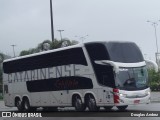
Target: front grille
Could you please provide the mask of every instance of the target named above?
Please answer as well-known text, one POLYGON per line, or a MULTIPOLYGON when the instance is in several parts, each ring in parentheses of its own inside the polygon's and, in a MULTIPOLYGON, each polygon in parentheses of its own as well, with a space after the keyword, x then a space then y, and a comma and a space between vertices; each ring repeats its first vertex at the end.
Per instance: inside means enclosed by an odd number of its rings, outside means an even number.
POLYGON ((127 95, 126 98, 142 98, 147 96, 147 94, 138 94, 134 95, 127 95))

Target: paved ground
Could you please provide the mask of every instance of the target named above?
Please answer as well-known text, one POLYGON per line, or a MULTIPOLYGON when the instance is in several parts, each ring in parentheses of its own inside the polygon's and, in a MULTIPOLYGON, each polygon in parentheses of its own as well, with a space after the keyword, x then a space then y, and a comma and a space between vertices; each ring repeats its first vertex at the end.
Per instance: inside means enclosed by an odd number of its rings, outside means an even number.
POLYGON ((147 117, 149 118, 144 117, 138 118, 140 117, 135 118, 137 117, 86 117, 88 118, 84 117, 75 117, 77 118, 73 117, 47 117, 49 118, 46 117, 44 118, 4 118, 1 120, 98 120, 96 119, 101 120, 159 120, 159 117, 151 118, 153 117, 147 117))
MULTIPOLYGON (((15 116, 10 117, 0 118, 0 120, 34 120, 98 120, 96 119, 101 120, 160 120, 160 117, 145 117, 139 118, 138 116, 132 117, 132 114, 138 115, 139 114, 146 114, 151 113, 160 115, 159 109, 160 103, 152 103, 145 105, 130 106, 127 110, 122 112, 123 111, 118 111, 115 109, 114 109, 110 111, 106 111, 102 110, 99 112, 76 112, 72 111, 54 112, 46 112, 46 114, 44 115, 43 113, 45 112, 39 112, 42 113, 43 118, 33 118, 31 117, 27 118, 23 118, 13 117, 15 116), (46 117, 44 116, 48 116, 48 117, 46 117), (53 116, 51 117, 49 117, 49 116, 53 116), (128 116, 130 117, 125 117, 128 116)), ((12 112, 15 112, 16 110, 15 111, 13 110, 12 112)))
MULTIPOLYGON (((129 107, 127 112, 126 113, 130 112, 134 112, 134 113, 138 112, 139 114, 139 111, 159 111, 160 109, 159 110, 160 102, 160 92, 152 92, 151 95, 151 104, 146 105, 132 106, 129 107)), ((83 117, 76 117, 76 119, 77 120, 98 120, 96 119, 103 120, 129 120, 127 119, 132 120, 160 120, 160 118, 158 117, 144 117, 140 118, 132 117, 85 117, 81 116, 83 117)), ((0 118, 0 120, 23 120, 21 119, 26 120, 74 120, 75 118, 75 117, 63 117, 63 111, 61 114, 62 117, 52 117, 36 118, 0 118)), ((5 107, 4 105, 4 101, 0 101, 0 111, 17 111, 17 108, 15 107, 5 107)), ((112 110, 115 111, 116 114, 116 110, 112 110)), ((51 114, 55 114, 53 113, 55 112, 51 113, 51 114)), ((73 114, 72 111, 71 114, 73 114)), ((68 114, 70 113, 69 111, 68 114)))
MULTIPOLYGON (((153 103, 157 102, 155 103, 160 103, 160 92, 151 92, 151 102, 153 103)), ((0 111, 13 111, 18 109, 15 107, 8 107, 4 106, 4 101, 0 101, 0 111)))
POLYGON ((158 92, 151 92, 151 102, 160 102, 160 91, 158 92))

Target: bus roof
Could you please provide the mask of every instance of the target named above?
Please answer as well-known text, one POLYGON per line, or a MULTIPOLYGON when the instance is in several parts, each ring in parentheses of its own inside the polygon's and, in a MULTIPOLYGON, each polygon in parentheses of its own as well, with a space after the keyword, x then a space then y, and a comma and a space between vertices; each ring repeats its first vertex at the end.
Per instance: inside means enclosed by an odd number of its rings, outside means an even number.
POLYGON ((48 53, 57 52, 58 51, 70 49, 84 46, 84 44, 100 43, 133 43, 135 42, 125 41, 90 41, 92 42, 87 42, 81 43, 74 45, 66 47, 54 49, 52 50, 44 51, 32 54, 21 56, 20 56, 13 58, 4 60, 3 62, 7 62, 21 59, 26 58, 32 57, 35 56, 42 55, 48 53))
POLYGON ((85 42, 84 44, 99 43, 133 43, 135 42, 129 41, 120 41, 116 40, 118 41, 115 40, 113 41, 95 41, 85 42))
POLYGON ((32 54, 21 56, 20 56, 13 58, 4 60, 4 62, 9 62, 10 61, 17 60, 25 58, 27 58, 35 56, 42 55, 48 53, 57 52, 58 51, 70 49, 74 48, 81 47, 84 45, 80 43, 81 44, 78 44, 66 47, 56 49, 45 51, 40 52, 32 54))

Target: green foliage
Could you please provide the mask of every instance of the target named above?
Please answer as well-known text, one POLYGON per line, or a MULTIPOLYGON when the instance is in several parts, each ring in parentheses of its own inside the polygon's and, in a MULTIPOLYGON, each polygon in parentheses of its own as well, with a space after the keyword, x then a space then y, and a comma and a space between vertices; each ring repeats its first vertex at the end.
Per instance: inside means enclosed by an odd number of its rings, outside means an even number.
POLYGON ((0 100, 1 98, 1 94, 3 91, 3 86, 2 83, 3 85, 2 79, 3 81, 2 72, 3 74, 2 67, 0 67, 0 100))
POLYGON ((2 75, 3 71, 2 67, 2 63, 5 59, 12 58, 9 56, 5 54, 1 53, 0 54, 0 98, 1 100, 2 87, 3 81, 2 83, 3 76, 2 75))
POLYGON ((59 48, 73 45, 78 44, 78 41, 72 40, 72 41, 68 39, 59 40, 55 39, 54 40, 53 42, 49 40, 45 40, 41 43, 38 44, 36 48, 28 49, 30 50, 24 50, 20 52, 20 56, 29 55, 30 54, 37 53, 43 51, 54 49, 55 49, 59 48), (48 45, 47 47, 45 46, 48 45))
POLYGON ((0 63, 3 62, 5 55, 2 53, 0 53, 0 63))
POLYGON ((25 50, 24 50, 20 52, 20 56, 22 56, 30 54, 29 51, 25 50))
POLYGON ((0 53, 0 86, 2 83, 2 63, 5 57, 6 56, 2 53, 0 53))
POLYGON ((0 85, 2 82, 2 68, 0 66, 0 85))
POLYGON ((160 70, 159 72, 155 72, 155 70, 151 69, 152 70, 148 70, 149 83, 152 91, 160 91, 160 70))
POLYGON ((3 100, 3 96, 0 95, 0 100, 3 100))

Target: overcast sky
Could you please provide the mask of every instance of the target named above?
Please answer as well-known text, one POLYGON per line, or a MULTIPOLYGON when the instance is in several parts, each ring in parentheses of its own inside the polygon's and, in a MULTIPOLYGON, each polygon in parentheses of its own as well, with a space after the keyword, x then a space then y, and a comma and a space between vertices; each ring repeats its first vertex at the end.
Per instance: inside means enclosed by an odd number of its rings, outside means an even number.
MULTIPOLYGON (((160 0, 53 0, 53 17, 55 38, 61 39, 58 30, 59 29, 63 29, 62 36, 64 38, 68 38, 73 40, 77 40, 81 42, 79 38, 74 36, 83 36, 88 35, 84 41, 111 40, 117 40, 132 41, 136 43, 141 49, 146 58, 154 60, 155 58, 156 44, 155 40, 154 27, 150 23, 146 22, 147 20, 156 21, 160 20, 160 0)), ((50 16, 50 0, 0 0, 0 51, 13 56, 13 53, 11 45, 14 44, 16 45, 15 49, 17 56, 21 50, 32 48, 37 46, 37 44, 47 39, 51 39, 50 16)), ((160 49, 160 21, 157 27, 157 33, 159 49, 160 49)))

